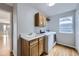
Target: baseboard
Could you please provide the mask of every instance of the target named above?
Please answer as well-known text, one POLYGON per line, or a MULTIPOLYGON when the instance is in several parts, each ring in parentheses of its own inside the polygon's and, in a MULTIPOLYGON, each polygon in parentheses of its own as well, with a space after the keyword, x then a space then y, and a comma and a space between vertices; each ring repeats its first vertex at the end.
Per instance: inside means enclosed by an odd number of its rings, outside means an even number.
POLYGON ((75 49, 78 53, 79 55, 79 51, 76 47, 75 49))
POLYGON ((17 56, 15 52, 13 51, 14 56, 17 56))
POLYGON ((53 48, 55 46, 57 42, 54 42, 53 48))
POLYGON ((62 43, 58 43, 57 41, 57 44, 60 44, 68 47, 75 48, 74 46, 70 46, 62 43))
POLYGON ((79 54, 79 50, 77 49, 76 49, 78 52, 79 54))
POLYGON ((79 50, 74 46, 70 46, 62 43, 56 42, 58 44, 62 45, 73 48, 78 52, 79 55, 79 50))

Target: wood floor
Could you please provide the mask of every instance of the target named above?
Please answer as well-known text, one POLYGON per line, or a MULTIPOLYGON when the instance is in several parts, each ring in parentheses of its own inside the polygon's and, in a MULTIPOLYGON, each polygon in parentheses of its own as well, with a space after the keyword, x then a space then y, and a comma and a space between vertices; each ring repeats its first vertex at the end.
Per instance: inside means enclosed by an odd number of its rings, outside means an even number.
POLYGON ((68 47, 62 45, 56 44, 49 53, 48 56, 79 56, 79 55, 75 49, 68 47))
POLYGON ((8 48, 4 48, 0 50, 0 56, 10 56, 10 50, 8 48))
POLYGON ((0 56, 10 56, 10 40, 8 39, 11 39, 7 36, 0 33, 0 56))
MULTIPOLYGON (((75 49, 71 48, 62 45, 57 44, 51 49, 51 51, 48 53, 48 55, 45 56, 79 56, 79 55, 75 49)), ((10 56, 11 54, 10 54, 10 49, 8 49, 9 44, 10 45, 10 42, 9 41, 7 41, 8 42, 8 44, 4 44, 4 45, 2 45, 3 40, 1 40, 2 39, 2 37, 0 37, 0 56, 10 56), (3 47, 3 48, 2 47, 3 47), (2 48, 2 49, 1 49, 2 48)), ((7 40, 5 39, 4 43, 7 40)))

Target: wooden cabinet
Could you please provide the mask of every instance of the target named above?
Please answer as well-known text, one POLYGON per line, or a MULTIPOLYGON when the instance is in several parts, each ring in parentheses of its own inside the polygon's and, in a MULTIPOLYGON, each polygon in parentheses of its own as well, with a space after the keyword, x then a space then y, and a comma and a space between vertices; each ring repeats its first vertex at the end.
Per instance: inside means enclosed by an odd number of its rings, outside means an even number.
POLYGON ((35 40, 31 42, 30 45, 30 56, 38 56, 38 40, 35 40))
POLYGON ((29 45, 30 43, 26 41, 26 40, 21 38, 21 55, 24 56, 29 56, 30 55, 29 50, 30 52, 29 48, 30 49, 29 45))
POLYGON ((40 13, 36 13, 35 16, 35 26, 43 27, 46 26, 46 17, 40 13))
POLYGON ((21 55, 24 56, 39 56, 43 53, 44 47, 44 37, 41 37, 30 41, 24 40, 26 39, 21 38, 21 55))
POLYGON ((44 39, 45 38, 41 37, 39 39, 39 55, 41 55, 44 51, 44 39))
POLYGON ((45 16, 41 16, 43 17, 43 26, 46 26, 47 21, 46 23, 46 17, 45 16))

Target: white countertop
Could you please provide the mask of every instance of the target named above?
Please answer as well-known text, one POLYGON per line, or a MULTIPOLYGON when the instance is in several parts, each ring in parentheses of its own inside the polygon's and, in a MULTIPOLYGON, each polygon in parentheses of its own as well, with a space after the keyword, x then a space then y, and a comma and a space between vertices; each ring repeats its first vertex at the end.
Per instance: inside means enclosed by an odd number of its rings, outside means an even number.
POLYGON ((36 34, 35 36, 27 37, 27 35, 21 34, 21 38, 26 39, 24 40, 30 41, 37 38, 44 36, 46 35, 40 34, 36 34))
POLYGON ((46 35, 56 34, 56 32, 45 32, 47 33, 40 34, 36 34, 29 36, 26 35, 22 33, 20 34, 21 36, 21 38, 26 39, 24 40, 30 41, 37 38, 42 37, 46 35))

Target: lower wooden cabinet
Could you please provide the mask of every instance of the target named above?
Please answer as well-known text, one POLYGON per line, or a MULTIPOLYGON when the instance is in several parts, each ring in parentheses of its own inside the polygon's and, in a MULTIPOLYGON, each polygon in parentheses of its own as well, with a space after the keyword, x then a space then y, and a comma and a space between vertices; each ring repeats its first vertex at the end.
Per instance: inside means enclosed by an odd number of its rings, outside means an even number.
POLYGON ((30 43, 30 56, 38 56, 38 40, 34 40, 34 41, 30 43))
POLYGON ((30 41, 24 40, 26 39, 21 38, 21 56, 39 56, 43 53, 44 49, 44 37, 41 37, 30 41))
POLYGON ((29 50, 30 52, 29 47, 30 49, 29 43, 30 42, 28 42, 24 39, 21 38, 21 56, 29 56, 30 55, 29 50))
POLYGON ((44 39, 45 38, 41 37, 39 39, 39 55, 41 55, 43 53, 44 49, 44 39))

